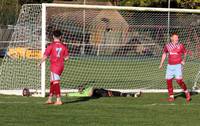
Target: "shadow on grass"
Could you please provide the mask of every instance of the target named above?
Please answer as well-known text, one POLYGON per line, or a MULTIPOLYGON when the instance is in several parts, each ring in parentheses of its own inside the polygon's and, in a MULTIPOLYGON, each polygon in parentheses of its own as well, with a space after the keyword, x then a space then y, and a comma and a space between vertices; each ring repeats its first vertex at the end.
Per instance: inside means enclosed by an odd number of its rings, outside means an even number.
MULTIPOLYGON (((180 93, 175 93, 174 96, 175 99, 179 97, 183 98, 187 98, 186 97, 184 92, 178 92, 180 93)), ((190 94, 191 96, 199 94, 196 92, 190 92, 190 94)), ((191 98, 191 100, 192 100, 192 99, 191 98)))
POLYGON ((74 100, 70 101, 65 101, 64 104, 68 104, 77 103, 84 102, 88 101, 92 99, 99 99, 96 97, 81 97, 74 100))

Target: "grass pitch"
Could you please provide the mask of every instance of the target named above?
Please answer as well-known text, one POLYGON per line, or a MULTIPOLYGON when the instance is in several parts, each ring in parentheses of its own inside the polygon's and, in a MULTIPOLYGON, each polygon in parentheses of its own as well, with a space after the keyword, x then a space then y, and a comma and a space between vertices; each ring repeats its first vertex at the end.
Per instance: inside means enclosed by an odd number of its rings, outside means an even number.
MULTIPOLYGON (((174 103, 166 102, 167 94, 142 94, 144 95, 138 98, 127 97, 129 98, 121 97, 116 97, 93 99, 81 99, 62 97, 65 104, 61 106, 45 105, 44 103, 48 98, 21 97, 19 96, 6 96, 0 95, 0 126, 57 126, 199 126, 200 122, 199 118, 200 112, 199 108, 200 106, 200 95, 192 95, 192 101, 188 104, 183 96, 179 95, 174 103)), ((115 60, 87 59, 71 59, 66 65, 66 69, 63 73, 61 86, 66 87, 73 87, 82 83, 83 82, 92 81, 92 85, 111 88, 114 87, 118 88, 145 87, 151 86, 156 87, 162 87, 166 89, 166 85, 164 81, 164 73, 166 72, 158 70, 159 63, 159 59, 145 60, 115 60)), ((25 86, 32 86, 32 84, 26 83, 18 84, 22 79, 17 80, 13 77, 23 77, 26 81, 31 82, 38 81, 37 77, 40 75, 39 70, 36 66, 36 62, 25 62, 20 60, 15 62, 9 62, 6 64, 2 65, 5 74, 11 73, 15 75, 3 77, 11 77, 12 78, 2 78, 6 84, 0 83, 1 87, 10 84, 6 81, 12 81, 14 85, 8 85, 15 88, 22 88, 25 86), (25 77, 19 74, 21 69, 26 67, 29 68, 25 77)), ((185 81, 189 88, 193 85, 192 81, 198 70, 199 62, 187 62, 185 68, 184 73, 185 81)), ((47 72, 47 84, 48 86, 49 75, 47 72)), ((1 78, 3 76, 3 71, 2 73, 1 78)))
POLYGON ((96 99, 86 99, 71 98, 63 97, 64 105, 60 106, 48 105, 43 104, 47 98, 21 97, 23 96, 6 96, 0 95, 0 125, 3 126, 54 126, 56 125, 59 126, 179 126, 199 126, 200 122, 199 118, 200 112, 199 108, 200 106, 200 95, 192 95, 192 100, 190 103, 186 103, 184 95, 180 95, 177 97, 175 102, 172 103, 166 102, 167 94, 143 94, 140 98, 126 97, 108 97, 96 99))

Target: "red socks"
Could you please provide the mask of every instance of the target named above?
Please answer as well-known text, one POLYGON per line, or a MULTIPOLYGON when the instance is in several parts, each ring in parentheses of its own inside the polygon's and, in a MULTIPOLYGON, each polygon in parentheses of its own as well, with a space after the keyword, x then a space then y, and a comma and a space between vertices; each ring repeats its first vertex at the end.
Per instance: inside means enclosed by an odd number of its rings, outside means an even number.
MULTIPOLYGON (((173 90, 172 79, 168 79, 166 80, 167 82, 167 87, 169 96, 173 96, 173 90)), ((179 86, 185 91, 187 91, 187 88, 185 83, 184 83, 182 79, 178 80, 175 81, 179 84, 179 86)))
POLYGON ((54 82, 50 82, 50 91, 49 95, 51 98, 54 94, 53 83, 54 82))
POLYGON ((60 97, 60 86, 59 81, 55 81, 54 85, 54 89, 56 97, 60 97))
POLYGON ((173 90, 172 79, 167 79, 167 87, 169 96, 172 96, 173 94, 173 90))
POLYGON ((181 78, 180 80, 176 80, 176 81, 183 90, 186 91, 187 89, 186 85, 185 84, 181 78))
POLYGON ((50 92, 49 96, 51 96, 52 97, 55 93, 56 97, 60 97, 60 82, 58 81, 52 81, 50 84, 50 92))

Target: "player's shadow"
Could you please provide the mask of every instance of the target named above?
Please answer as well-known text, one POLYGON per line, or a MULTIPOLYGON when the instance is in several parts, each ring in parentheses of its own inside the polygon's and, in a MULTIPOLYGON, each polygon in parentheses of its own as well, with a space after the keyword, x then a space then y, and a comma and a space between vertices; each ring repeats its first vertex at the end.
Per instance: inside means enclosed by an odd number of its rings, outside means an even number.
MULTIPOLYGON (((183 98, 187 98, 186 97, 184 92, 177 92, 179 93, 175 93, 174 96, 175 99, 179 97, 183 98)), ((190 92, 190 94, 191 96, 199 94, 196 92, 190 92)), ((192 99, 191 98, 191 100, 192 100, 192 99)))
POLYGON ((66 101, 63 103, 65 104, 78 103, 82 102, 86 102, 92 99, 97 99, 97 97, 82 97, 78 98, 74 99, 76 100, 66 101))

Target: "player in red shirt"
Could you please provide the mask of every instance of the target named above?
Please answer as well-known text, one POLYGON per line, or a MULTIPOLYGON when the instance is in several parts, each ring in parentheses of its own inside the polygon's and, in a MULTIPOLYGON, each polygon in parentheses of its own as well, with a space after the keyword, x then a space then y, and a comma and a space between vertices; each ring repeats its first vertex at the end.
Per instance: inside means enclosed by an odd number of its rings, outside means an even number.
POLYGON ((166 77, 168 92, 169 96, 168 101, 172 102, 173 101, 174 101, 173 89, 172 82, 173 79, 176 79, 177 84, 178 83, 185 93, 186 97, 187 102, 188 101, 192 100, 190 98, 190 94, 183 80, 182 72, 183 68, 184 63, 185 64, 187 52, 183 44, 179 43, 178 33, 173 33, 171 37, 171 42, 166 44, 164 47, 162 57, 159 68, 162 69, 164 61, 168 53, 168 63, 166 73, 166 77), (182 59, 182 55, 184 55, 183 61, 182 59))
POLYGON ((53 95, 56 95, 57 100, 56 101, 54 104, 56 105, 60 105, 62 104, 60 90, 60 77, 64 69, 64 61, 69 59, 69 55, 67 46, 60 41, 61 37, 61 32, 59 30, 55 30, 53 33, 53 42, 49 45, 47 47, 45 51, 41 61, 39 65, 41 66, 41 65, 49 56, 50 60, 50 69, 51 73, 50 86, 50 90, 49 97, 46 103, 51 104, 53 103, 52 100, 53 95))

